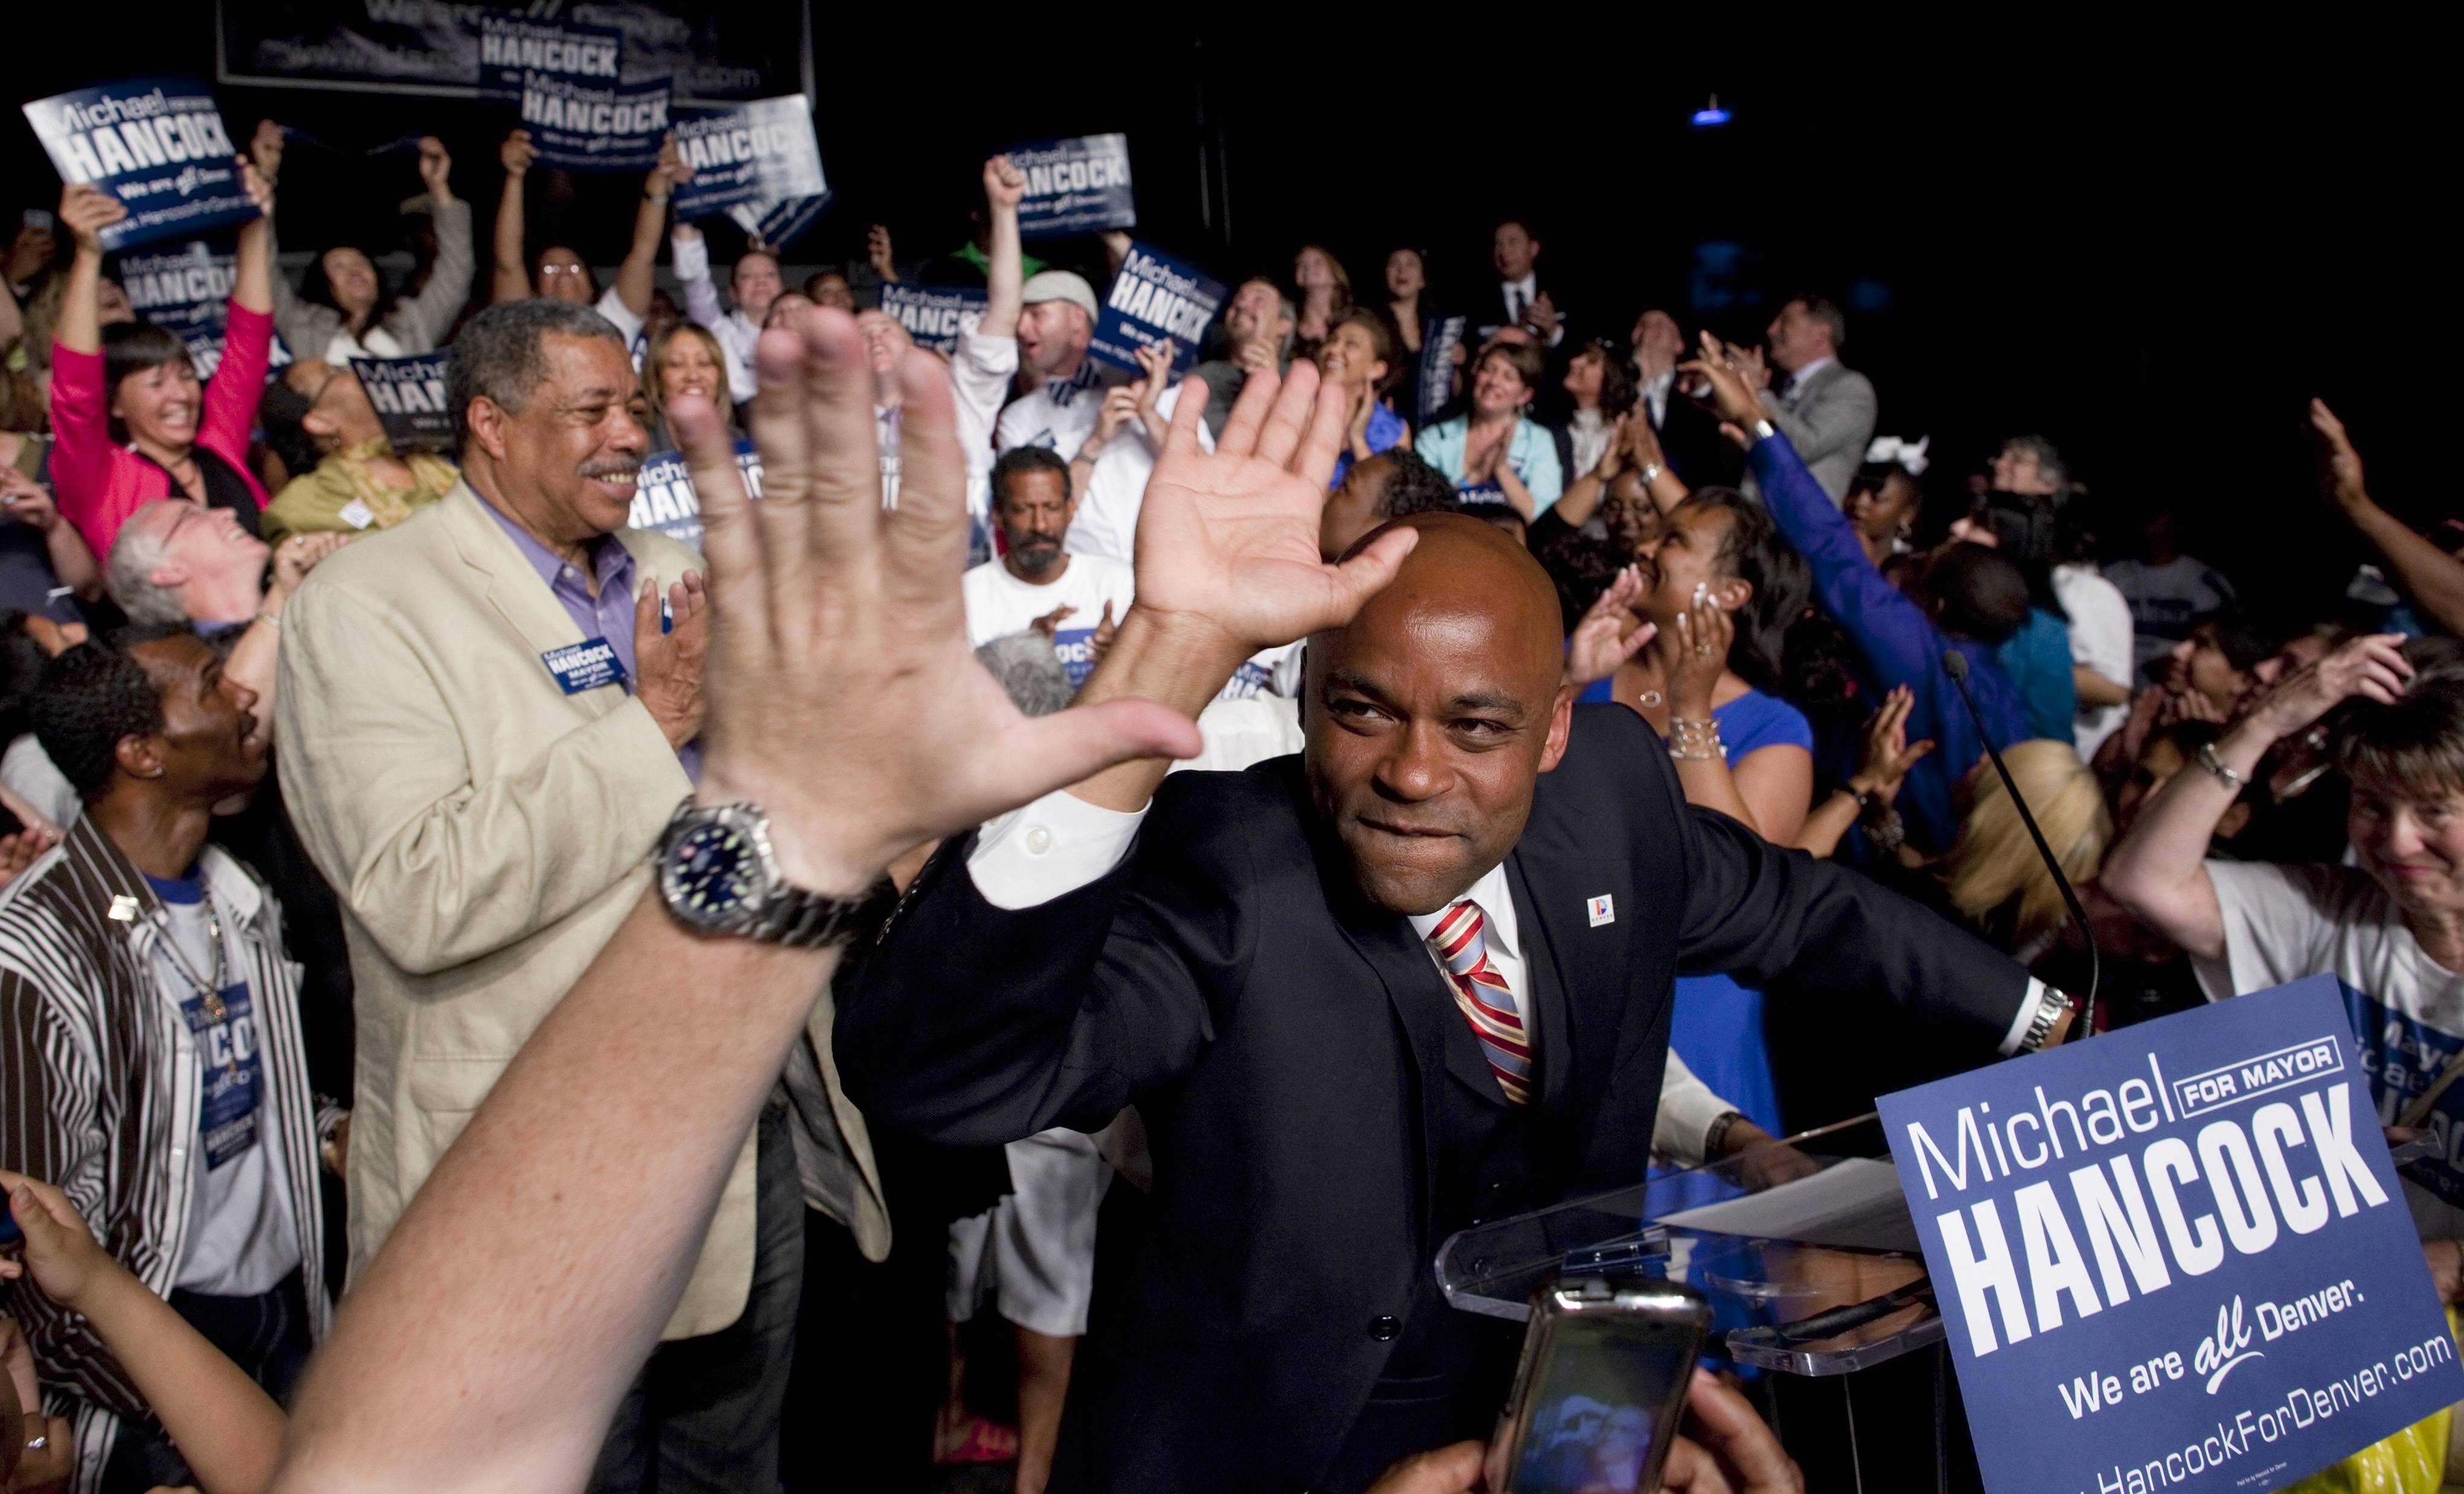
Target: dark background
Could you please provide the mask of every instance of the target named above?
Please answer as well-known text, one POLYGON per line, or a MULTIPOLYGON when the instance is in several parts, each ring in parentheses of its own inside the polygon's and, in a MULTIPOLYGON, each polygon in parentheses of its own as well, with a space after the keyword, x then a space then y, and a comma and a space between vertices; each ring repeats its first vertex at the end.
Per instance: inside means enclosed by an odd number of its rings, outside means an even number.
MULTIPOLYGON (((1752 336, 1793 288, 1818 289, 1850 308, 1849 361, 1878 384, 1883 433, 1934 437, 1933 496, 1955 508, 1964 476, 2013 432, 2051 436, 2093 493, 2117 553, 2148 505, 2183 510, 2194 552, 2225 567, 2259 605, 2306 616, 2329 610, 2363 552, 2316 495, 2302 402, 2322 393, 2352 425, 2381 500, 2421 524, 2464 508, 2451 496, 2443 326, 2453 283, 2445 218, 2454 131, 2437 75, 2415 77, 2401 34, 2364 32, 2246 55, 2247 37, 2167 53, 2145 36, 1988 38, 1928 57, 1884 22, 1834 35, 1764 20, 1671 36, 1664 21, 1596 22, 1587 8, 1530 8, 1397 39, 1398 13, 1273 9, 1217 23, 1089 8, 979 17, 944 10, 814 14, 817 131, 836 199, 790 261, 861 259, 866 225, 888 223, 905 261, 959 244, 981 157, 1005 143, 1107 129, 1131 134, 1143 235, 1225 278, 1287 271, 1299 243, 1323 241, 1373 295, 1388 248, 1425 246, 1446 293, 1485 289, 1487 234, 1498 213, 1530 214, 1576 329, 1623 337, 1642 306, 1667 305, 1686 328, 1752 336), (1700 243, 1735 245, 1735 273, 1702 285, 1692 274, 1700 243), (1736 121, 1710 132, 1686 121, 1714 90, 1736 121)), ((478 206, 482 281, 509 106, 415 97, 217 87, 235 137, 267 114, 341 148, 295 147, 284 171, 284 243, 291 250, 379 231, 417 184, 407 156, 366 162, 358 149, 425 128, 450 144, 456 190, 478 206)), ((148 72, 212 73, 212 9, 196 3, 16 58, 23 98, 148 72)), ((573 199, 529 209, 604 265, 621 254, 636 181, 582 176, 573 199)), ((57 183, 28 128, 16 124, 0 149, 0 209, 56 204, 57 183)), ((722 264, 737 242, 724 223, 712 229, 722 264)))

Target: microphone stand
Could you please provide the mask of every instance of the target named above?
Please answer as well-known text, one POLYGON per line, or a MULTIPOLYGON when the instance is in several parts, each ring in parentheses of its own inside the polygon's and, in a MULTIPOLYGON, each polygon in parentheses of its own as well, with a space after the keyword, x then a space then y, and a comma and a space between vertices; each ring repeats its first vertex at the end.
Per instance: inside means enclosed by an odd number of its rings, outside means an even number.
POLYGON ((1941 661, 1978 731, 1982 743, 2079 930, 2089 956, 2090 978, 2087 993, 2072 1037, 2088 1037, 2087 1025, 2092 1022, 2094 1002, 2101 980, 2101 952, 2083 906, 2047 842, 1999 751, 1995 747, 1966 684, 1969 666, 1967 657, 1954 648, 1944 651, 1941 661))

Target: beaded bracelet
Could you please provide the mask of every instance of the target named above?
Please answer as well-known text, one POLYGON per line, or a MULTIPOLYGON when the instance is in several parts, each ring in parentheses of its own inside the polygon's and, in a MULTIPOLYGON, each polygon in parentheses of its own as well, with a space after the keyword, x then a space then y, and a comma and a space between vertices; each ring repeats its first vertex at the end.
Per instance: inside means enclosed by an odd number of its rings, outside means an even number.
POLYGON ((1694 720, 1672 716, 1667 743, 1671 758, 1682 761, 1725 760, 1725 751, 1716 720, 1694 720))

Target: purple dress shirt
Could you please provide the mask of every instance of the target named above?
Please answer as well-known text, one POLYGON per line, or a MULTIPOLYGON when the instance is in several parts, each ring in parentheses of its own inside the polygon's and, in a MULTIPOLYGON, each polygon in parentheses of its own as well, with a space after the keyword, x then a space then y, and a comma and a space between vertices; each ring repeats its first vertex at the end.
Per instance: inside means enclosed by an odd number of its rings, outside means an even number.
MULTIPOLYGON (((594 598, 581 572, 481 497, 482 505, 507 534, 586 639, 605 639, 624 670, 622 687, 628 695, 634 693, 638 671, 633 629, 638 571, 630 552, 612 536, 599 536, 588 546, 598 589, 594 598)), ((701 758, 697 738, 678 750, 679 763, 697 784, 701 758)))

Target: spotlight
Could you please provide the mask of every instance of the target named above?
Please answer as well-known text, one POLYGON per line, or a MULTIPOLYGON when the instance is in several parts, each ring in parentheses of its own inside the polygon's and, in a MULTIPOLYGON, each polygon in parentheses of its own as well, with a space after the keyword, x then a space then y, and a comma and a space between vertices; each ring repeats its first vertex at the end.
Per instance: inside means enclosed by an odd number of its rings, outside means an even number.
POLYGON ((1715 93, 1709 96, 1706 106, 1694 112, 1689 119, 1694 128, 1715 128, 1729 123, 1733 117, 1732 112, 1722 107, 1715 93))

